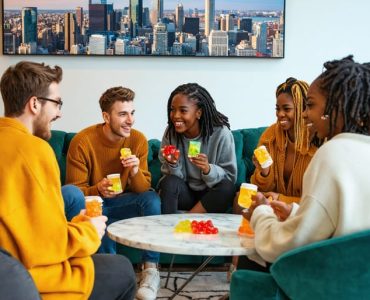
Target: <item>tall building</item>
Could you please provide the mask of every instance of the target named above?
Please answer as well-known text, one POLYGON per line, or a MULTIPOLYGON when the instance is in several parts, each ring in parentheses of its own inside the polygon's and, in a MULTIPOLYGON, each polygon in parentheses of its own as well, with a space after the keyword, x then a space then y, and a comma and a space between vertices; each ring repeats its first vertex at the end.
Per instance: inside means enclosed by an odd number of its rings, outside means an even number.
POLYGON ((153 20, 152 20, 154 23, 155 24, 161 20, 163 19, 163 0, 153 0, 153 20))
POLYGON ((89 4, 89 30, 90 34, 95 34, 93 33, 105 31, 107 30, 107 5, 103 4, 89 4))
POLYGON ((215 0, 205 0, 205 36, 209 36, 211 31, 214 29, 215 15, 215 0))
POLYGON ((87 54, 101 55, 105 55, 106 49, 106 36, 97 34, 94 34, 90 36, 89 43, 89 53, 87 54))
POLYGON ((130 31, 131 37, 136 37, 137 35, 138 29, 142 27, 143 21, 142 23, 143 7, 143 0, 130 0, 130 5, 129 9, 130 13, 130 31))
POLYGON ((232 14, 226 14, 226 31, 230 31, 234 30, 234 15, 232 14))
POLYGON ((64 50, 69 52, 71 51, 71 47, 76 44, 76 18, 74 14, 72 13, 65 13, 64 16, 64 50))
POLYGON ((154 26, 153 37, 152 54, 155 55, 167 55, 168 53, 167 49, 168 47, 168 39, 166 25, 160 22, 154 26))
POLYGON ((81 34, 82 32, 83 25, 84 23, 83 8, 81 7, 76 7, 76 21, 79 33, 81 34))
POLYGON ((247 32, 252 33, 252 18, 239 18, 238 21, 238 29, 240 30, 249 31, 247 32))
POLYGON ((23 7, 22 10, 22 43, 24 44, 33 43, 37 43, 37 7, 23 7))
POLYGON ((192 33, 190 34, 197 35, 199 32, 199 18, 187 17, 185 17, 185 21, 183 26, 183 30, 181 31, 188 33, 192 33))
POLYGON ((257 39, 257 51, 264 55, 266 55, 268 54, 267 43, 267 35, 268 25, 267 23, 263 23, 260 25, 259 32, 257 39))
POLYGON ((273 38, 272 45, 272 56, 275 57, 284 57, 284 49, 283 36, 280 35, 279 37, 273 38))
POLYGON ((148 7, 144 7, 143 12, 143 26, 145 27, 150 26, 150 12, 148 7))
POLYGON ((177 31, 181 32, 183 28, 184 22, 184 9, 182 4, 181 3, 176 6, 175 14, 176 26, 177 31))
POLYGON ((227 32, 224 31, 212 30, 209 36, 209 55, 212 56, 228 56, 228 37, 227 32))

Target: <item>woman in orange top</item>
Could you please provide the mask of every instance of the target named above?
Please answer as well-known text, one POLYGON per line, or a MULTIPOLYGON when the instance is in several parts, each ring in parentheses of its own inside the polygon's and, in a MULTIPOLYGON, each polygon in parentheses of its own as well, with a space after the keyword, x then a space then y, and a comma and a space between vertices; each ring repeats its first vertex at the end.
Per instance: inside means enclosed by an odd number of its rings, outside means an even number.
MULTIPOLYGON (((288 204, 295 202, 299 203, 302 190, 302 183, 303 175, 308 165, 317 149, 310 141, 309 130, 304 121, 302 114, 305 109, 305 102, 309 85, 304 81, 298 80, 294 78, 288 78, 286 81, 278 86, 276 92, 276 112, 277 122, 265 130, 259 141, 258 146, 265 145, 274 162, 271 166, 264 168, 259 164, 255 156, 252 157, 256 168, 251 178, 251 183, 257 185, 260 192, 263 192, 266 197, 270 197, 274 200, 279 200, 288 204)), ((242 261, 237 263, 237 257, 233 257, 233 262, 230 267, 230 273, 234 270, 236 264, 240 267, 242 261)), ((241 213, 241 207, 238 206, 237 197, 234 200, 234 213, 241 213)), ((279 210, 275 213, 279 216, 279 210)), ((250 269, 249 262, 247 268, 250 269)))
POLYGON ((276 110, 277 122, 268 128, 261 136, 258 146, 265 145, 273 160, 273 164, 269 167, 263 169, 254 156, 253 161, 256 167, 255 171, 251 178, 251 183, 256 184, 259 191, 264 192, 267 196, 271 196, 273 200, 279 200, 286 203, 299 202, 301 196, 303 175, 312 157, 317 149, 311 142, 310 144, 308 129, 304 122, 302 115, 305 108, 305 103, 307 92, 309 87, 307 83, 293 78, 288 78, 285 82, 279 85, 276 91, 276 110))

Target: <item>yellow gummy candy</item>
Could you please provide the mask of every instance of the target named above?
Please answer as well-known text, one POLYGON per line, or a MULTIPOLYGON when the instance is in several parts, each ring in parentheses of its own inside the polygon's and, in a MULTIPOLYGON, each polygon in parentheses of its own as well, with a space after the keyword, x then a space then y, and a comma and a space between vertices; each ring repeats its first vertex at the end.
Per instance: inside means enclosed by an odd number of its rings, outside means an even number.
POLYGON ((121 156, 121 158, 125 159, 126 158, 130 156, 132 154, 130 148, 121 148, 120 152, 121 156))

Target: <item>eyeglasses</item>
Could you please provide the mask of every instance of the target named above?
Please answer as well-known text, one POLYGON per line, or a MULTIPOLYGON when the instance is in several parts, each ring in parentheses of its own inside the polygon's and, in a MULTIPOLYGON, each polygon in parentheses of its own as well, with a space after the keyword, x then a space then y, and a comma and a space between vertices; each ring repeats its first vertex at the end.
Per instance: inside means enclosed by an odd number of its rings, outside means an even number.
POLYGON ((37 97, 38 99, 52 102, 57 104, 59 109, 61 109, 63 104, 63 102, 60 98, 60 100, 56 100, 44 97, 37 97))

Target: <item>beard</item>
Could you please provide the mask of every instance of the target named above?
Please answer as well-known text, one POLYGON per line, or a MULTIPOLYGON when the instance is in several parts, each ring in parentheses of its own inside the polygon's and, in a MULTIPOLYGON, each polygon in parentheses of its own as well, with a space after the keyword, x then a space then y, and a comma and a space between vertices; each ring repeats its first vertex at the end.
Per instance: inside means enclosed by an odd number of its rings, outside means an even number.
POLYGON ((38 137, 44 140, 48 141, 51 137, 51 132, 49 126, 49 120, 47 120, 47 116, 46 115, 41 113, 34 121, 33 126, 33 134, 38 137))

